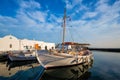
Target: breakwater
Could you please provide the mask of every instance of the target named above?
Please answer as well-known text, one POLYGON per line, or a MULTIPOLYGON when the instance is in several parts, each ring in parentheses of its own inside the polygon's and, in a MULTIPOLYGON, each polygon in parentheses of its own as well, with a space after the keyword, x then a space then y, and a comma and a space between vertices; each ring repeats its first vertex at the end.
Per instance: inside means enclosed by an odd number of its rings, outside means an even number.
POLYGON ((120 48, 88 48, 91 50, 103 51, 114 52, 120 52, 120 48))

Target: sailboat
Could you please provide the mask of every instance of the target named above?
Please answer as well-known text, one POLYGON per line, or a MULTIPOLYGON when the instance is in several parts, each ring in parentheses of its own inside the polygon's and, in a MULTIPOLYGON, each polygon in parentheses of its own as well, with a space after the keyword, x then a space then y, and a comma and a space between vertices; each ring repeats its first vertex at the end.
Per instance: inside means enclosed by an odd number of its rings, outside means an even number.
POLYGON ((64 21, 63 26, 63 39, 61 44, 58 44, 56 49, 52 50, 49 51, 45 50, 36 51, 37 57, 37 59, 40 64, 41 65, 42 65, 45 70, 53 69, 51 70, 54 71, 55 71, 56 67, 57 69, 60 68, 70 67, 77 66, 84 63, 89 63, 93 61, 93 56, 92 52, 87 49, 87 46, 91 45, 89 44, 85 44, 87 43, 82 44, 82 43, 71 42, 67 42, 63 41, 65 40, 65 36, 66 20, 66 10, 65 8, 64 14, 63 21, 64 19, 63 23, 64 21))

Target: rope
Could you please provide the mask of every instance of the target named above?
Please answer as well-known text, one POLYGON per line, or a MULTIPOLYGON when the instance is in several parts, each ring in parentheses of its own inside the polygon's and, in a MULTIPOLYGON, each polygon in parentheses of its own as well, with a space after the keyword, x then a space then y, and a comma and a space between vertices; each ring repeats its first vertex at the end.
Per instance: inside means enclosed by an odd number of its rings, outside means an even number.
POLYGON ((74 43, 74 39, 72 33, 70 29, 68 29, 68 33, 70 34, 70 37, 74 43))

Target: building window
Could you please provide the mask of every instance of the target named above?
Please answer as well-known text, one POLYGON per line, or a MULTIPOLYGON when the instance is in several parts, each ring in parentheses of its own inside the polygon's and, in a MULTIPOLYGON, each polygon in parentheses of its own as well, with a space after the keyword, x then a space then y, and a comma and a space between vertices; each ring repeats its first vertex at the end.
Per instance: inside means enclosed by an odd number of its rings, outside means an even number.
POLYGON ((27 47, 26 45, 26 49, 29 49, 28 45, 27 47))
POLYGON ((12 48, 12 44, 10 44, 9 47, 12 48))
POLYGON ((45 50, 47 50, 47 46, 45 46, 45 50))
POLYGON ((8 38, 11 39, 12 39, 12 37, 8 38))
POLYGON ((28 46, 24 46, 25 49, 29 49, 29 47, 28 46))
POLYGON ((32 46, 30 46, 30 49, 32 49, 32 46))

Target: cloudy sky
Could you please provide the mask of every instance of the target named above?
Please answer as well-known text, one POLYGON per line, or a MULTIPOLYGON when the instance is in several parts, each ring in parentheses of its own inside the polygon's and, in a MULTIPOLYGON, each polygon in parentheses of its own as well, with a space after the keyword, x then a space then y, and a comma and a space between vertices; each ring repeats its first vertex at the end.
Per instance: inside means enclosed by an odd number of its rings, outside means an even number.
POLYGON ((67 14, 66 33, 66 41, 72 41, 86 43, 90 43, 92 48, 93 47, 103 47, 116 48, 120 48, 120 0, 0 0, 0 37, 3 37, 10 34, 16 36, 16 37, 21 39, 25 38, 30 39, 41 40, 49 42, 53 42, 57 43, 61 42, 62 38, 62 26, 64 11, 65 6, 67 10, 67 14))

